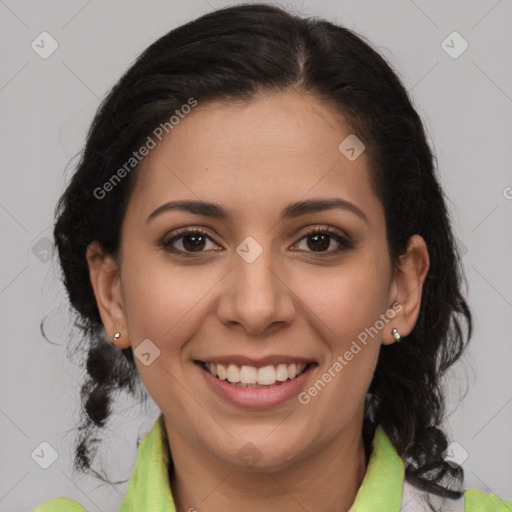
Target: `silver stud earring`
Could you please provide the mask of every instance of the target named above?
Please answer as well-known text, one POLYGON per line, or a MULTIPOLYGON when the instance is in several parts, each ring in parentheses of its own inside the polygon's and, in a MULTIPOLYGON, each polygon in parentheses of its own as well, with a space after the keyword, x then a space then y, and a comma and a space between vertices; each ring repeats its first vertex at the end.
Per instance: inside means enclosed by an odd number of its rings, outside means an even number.
POLYGON ((121 336, 122 335, 118 332, 117 331, 114 335, 114 339, 113 340, 115 344, 119 339, 121 336))
POLYGON ((392 331, 392 333, 396 342, 400 342, 401 338, 401 336, 398 332, 396 328, 395 327, 392 331))

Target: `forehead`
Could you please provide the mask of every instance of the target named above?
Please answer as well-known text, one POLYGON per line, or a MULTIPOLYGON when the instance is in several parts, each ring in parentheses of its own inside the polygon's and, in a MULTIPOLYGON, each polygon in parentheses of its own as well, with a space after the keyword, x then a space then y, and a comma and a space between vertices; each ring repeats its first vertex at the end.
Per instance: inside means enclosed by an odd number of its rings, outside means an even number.
POLYGON ((255 213, 274 215, 286 204, 311 197, 340 197, 355 203, 364 204, 366 211, 382 214, 381 206, 370 185, 367 156, 364 152, 352 162, 338 147, 352 133, 350 125, 338 114, 312 96, 291 91, 262 95, 251 101, 200 103, 176 125, 145 158, 140 166, 132 201, 140 214, 148 213, 161 204, 174 199, 198 199, 225 204, 236 218, 253 217, 255 213))

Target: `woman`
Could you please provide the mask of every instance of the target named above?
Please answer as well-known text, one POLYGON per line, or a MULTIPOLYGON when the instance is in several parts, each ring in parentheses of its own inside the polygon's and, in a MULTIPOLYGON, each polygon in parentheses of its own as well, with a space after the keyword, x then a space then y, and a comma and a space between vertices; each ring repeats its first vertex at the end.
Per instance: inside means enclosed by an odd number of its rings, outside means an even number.
MULTIPOLYGON (((462 353, 471 334, 471 315, 461 291, 462 274, 445 204, 422 123, 400 81, 382 57, 353 32, 325 21, 303 19, 267 5, 242 5, 213 12, 172 31, 151 45, 122 77, 101 106, 93 122, 79 167, 61 200, 54 232, 69 298, 91 343, 87 361, 88 381, 83 385, 84 423, 76 451, 76 469, 92 472, 92 432, 106 424, 112 392, 124 388, 135 394, 140 382, 163 412, 141 445, 121 511, 341 511, 510 510, 511 504, 473 489, 464 491, 462 467, 446 456, 448 443, 442 427, 444 401, 439 379, 462 353)), ((86 510, 77 502, 62 497, 35 508, 37 512, 86 510)))

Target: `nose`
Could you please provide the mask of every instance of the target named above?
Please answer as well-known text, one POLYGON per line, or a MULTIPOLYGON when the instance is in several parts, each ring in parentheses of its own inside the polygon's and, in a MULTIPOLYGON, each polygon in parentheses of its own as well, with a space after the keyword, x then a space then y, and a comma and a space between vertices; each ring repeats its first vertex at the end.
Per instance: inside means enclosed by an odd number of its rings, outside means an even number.
POLYGON ((224 281, 221 297, 219 301, 217 313, 219 318, 225 325, 243 330, 251 334, 267 334, 292 323, 296 313, 295 301, 293 291, 287 286, 284 273, 278 269, 281 268, 273 262, 270 250, 264 250, 257 259, 249 263, 237 254, 233 254, 233 268, 224 281))

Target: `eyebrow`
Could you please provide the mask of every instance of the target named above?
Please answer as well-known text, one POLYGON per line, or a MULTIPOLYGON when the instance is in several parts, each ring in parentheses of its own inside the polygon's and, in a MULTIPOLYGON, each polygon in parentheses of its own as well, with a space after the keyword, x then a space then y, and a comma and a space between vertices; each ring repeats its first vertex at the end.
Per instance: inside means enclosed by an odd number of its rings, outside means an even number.
MULTIPOLYGON (((323 198, 295 202, 288 205, 282 210, 280 216, 281 220, 285 220, 308 214, 324 211, 336 208, 348 211, 356 215, 366 223, 369 223, 367 217, 361 209, 351 202, 338 198, 323 198)), ((179 201, 171 201, 162 205, 155 210, 147 217, 146 222, 149 222, 165 212, 175 210, 179 210, 198 215, 224 220, 229 218, 230 216, 227 210, 219 204, 211 203, 198 200, 183 200, 179 201)))

